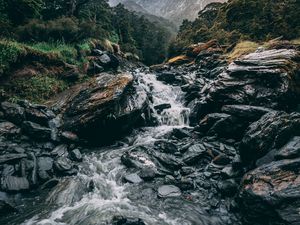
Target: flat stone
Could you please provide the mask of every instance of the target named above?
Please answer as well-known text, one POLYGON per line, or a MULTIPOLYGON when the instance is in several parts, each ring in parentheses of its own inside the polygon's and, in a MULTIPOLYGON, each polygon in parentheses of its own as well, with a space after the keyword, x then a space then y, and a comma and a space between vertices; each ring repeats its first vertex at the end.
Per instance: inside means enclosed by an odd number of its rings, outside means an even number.
POLYGON ((181 191, 177 186, 171 185, 163 185, 158 188, 158 196, 162 198, 173 197, 177 197, 181 196, 181 191))
POLYGON ((25 154, 3 154, 5 155, 0 155, 0 164, 8 163, 18 161, 22 159, 27 157, 27 155, 25 154))
POLYGON ((124 179, 125 181, 130 183, 137 184, 142 182, 143 181, 140 177, 140 176, 135 173, 127 175, 124 177, 124 179))
POLYGON ((20 134, 21 129, 14 125, 13 123, 9 122, 0 122, 0 135, 7 136, 12 136, 20 134))

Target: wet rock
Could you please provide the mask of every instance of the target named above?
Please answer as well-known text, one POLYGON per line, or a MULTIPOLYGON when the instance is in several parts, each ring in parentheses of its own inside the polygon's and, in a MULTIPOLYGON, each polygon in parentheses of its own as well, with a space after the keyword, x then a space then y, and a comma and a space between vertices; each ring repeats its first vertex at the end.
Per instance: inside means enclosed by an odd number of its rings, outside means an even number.
POLYGON ((228 165, 231 161, 231 159, 227 156, 224 154, 219 154, 218 156, 213 159, 213 163, 217 165, 222 165, 220 166, 228 165))
POLYGON ((210 113, 220 109, 225 105, 243 105, 262 106, 273 109, 295 109, 299 101, 299 89, 297 89, 299 82, 297 75, 299 68, 298 61, 300 52, 293 50, 281 49, 279 50, 272 50, 255 53, 250 54, 239 59, 230 64, 226 72, 222 72, 215 80, 201 89, 202 97, 197 102, 193 108, 191 115, 192 122, 210 113))
POLYGON ((155 164, 152 159, 147 153, 146 153, 142 151, 147 151, 146 149, 142 148, 137 148, 139 149, 134 149, 130 151, 124 152, 126 153, 122 155, 121 158, 122 163, 129 168, 135 168, 143 170, 146 169, 151 169, 157 173, 157 169, 155 164))
POLYGON ((300 172, 300 159, 296 159, 292 160, 286 160, 276 161, 262 166, 246 174, 243 178, 239 196, 240 202, 240 208, 244 216, 248 222, 253 222, 260 221, 260 224, 272 224, 276 225, 283 224, 299 224, 300 218, 299 212, 298 210, 300 206, 300 172))
POLYGON ((255 121, 259 119, 264 115, 274 110, 271 109, 262 107, 246 105, 226 105, 222 107, 221 111, 228 114, 244 119, 248 121, 255 121))
POLYGON ((66 141, 67 142, 76 142, 80 139, 78 137, 75 133, 71 132, 65 131, 61 133, 61 136, 62 140, 66 141))
POLYGON ((139 174, 140 177, 145 181, 151 181, 155 178, 157 173, 155 169, 151 168, 145 168, 141 170, 139 174))
POLYGON ((300 136, 295 136, 297 137, 294 137, 284 146, 280 149, 278 151, 275 156, 276 159, 289 159, 296 158, 300 157, 300 136))
POLYGON ((166 83, 172 85, 170 84, 174 84, 178 81, 175 73, 171 72, 164 72, 162 73, 158 73, 157 75, 157 79, 160 81, 162 81, 166 83))
POLYGON ((167 103, 165 104, 163 104, 154 106, 154 109, 160 114, 163 110, 171 108, 171 105, 167 103))
POLYGON ((70 158, 74 161, 78 162, 82 162, 83 158, 81 153, 79 149, 75 149, 71 151, 70 154, 70 158))
POLYGON ((55 114, 45 106, 41 105, 39 105, 29 104, 28 108, 25 109, 26 119, 34 122, 44 126, 48 126, 48 122, 55 117, 55 114))
POLYGON ((124 179, 125 181, 130 183, 137 184, 142 182, 143 181, 138 174, 134 173, 135 174, 130 174, 125 176, 124 179))
POLYGON ((72 163, 68 158, 64 157, 59 157, 59 158, 55 160, 54 165, 56 170, 60 173, 65 173, 63 172, 69 171, 71 170, 73 165, 72 164, 72 163))
POLYGON ((10 214, 18 211, 17 209, 10 204, 2 200, 0 200, 0 216, 6 216, 10 214))
POLYGON ((0 155, 0 164, 8 163, 12 163, 20 161, 22 159, 27 157, 27 155, 25 154, 2 154, 4 155, 0 155))
POLYGON ((1 107, 5 115, 5 119, 6 118, 10 121, 16 124, 21 124, 25 119, 25 112, 24 108, 19 106, 19 105, 13 103, 7 102, 2 102, 1 105, 1 107))
POLYGON ((55 187, 59 182, 59 180, 54 178, 44 183, 41 187, 42 190, 49 189, 51 189, 55 187))
POLYGON ((53 159, 49 157, 38 157, 37 161, 38 169, 38 174, 39 178, 43 180, 47 180, 50 179, 53 172, 53 159))
POLYGON ((130 130, 131 128, 141 120, 141 116, 147 106, 147 96, 145 92, 142 88, 133 85, 133 75, 125 73, 117 75, 102 74, 90 81, 73 88, 62 94, 64 96, 60 98, 60 104, 64 111, 63 119, 64 123, 63 129, 76 133, 78 136, 91 141, 103 143, 108 142, 119 137, 130 130))
POLYGON ((59 146, 55 147, 51 153, 51 155, 56 156, 60 156, 58 157, 64 156, 68 156, 69 152, 68 154, 68 145, 64 144, 60 145, 57 145, 59 146))
POLYGON ((115 216, 112 220, 112 225, 146 225, 141 219, 137 218, 127 218, 120 216, 115 216))
POLYGON ((158 188, 158 196, 162 198, 174 197, 178 197, 181 196, 181 192, 179 188, 173 185, 163 185, 158 188))
POLYGON ((171 135, 175 137, 175 138, 182 139, 188 137, 192 136, 191 135, 189 131, 185 129, 182 129, 177 128, 173 129, 173 130, 171 135))
POLYGON ((7 136, 5 137, 11 136, 9 137, 14 136, 20 134, 21 129, 16 126, 12 123, 8 122, 0 122, 0 135, 3 136, 7 136))
POLYGON ((236 193, 237 195, 238 189, 238 184, 233 180, 232 179, 228 180, 222 181, 218 183, 218 188, 222 195, 227 197, 231 197, 235 195, 236 193))
POLYGON ((24 123, 23 121, 22 127, 23 131, 31 137, 37 140, 51 140, 51 129, 46 127, 44 127, 36 123, 31 122, 29 121, 25 121, 24 123))
POLYGON ((192 146, 188 148, 187 152, 184 153, 184 155, 183 162, 187 164, 188 165, 192 165, 197 164, 197 162, 201 159, 206 155, 207 155, 207 151, 204 145, 202 144, 195 144, 197 145, 192 145, 192 146))
POLYGON ((204 117, 200 122, 198 127, 197 128, 198 131, 205 132, 205 133, 208 132, 211 127, 219 121, 223 121, 231 117, 230 115, 223 113, 211 113, 204 117))
POLYGON ((154 144, 155 148, 160 151, 166 153, 174 154, 175 153, 178 151, 177 146, 173 143, 169 141, 165 141, 159 140, 161 141, 156 141, 154 144))
POLYGON ((23 177, 7 176, 1 178, 1 190, 8 192, 16 192, 25 191, 29 190, 30 187, 27 178, 23 177))
POLYGON ((280 148, 290 140, 294 136, 300 135, 300 113, 295 113, 289 114, 282 112, 271 112, 266 114, 259 120, 250 125, 246 132, 244 137, 239 147, 239 150, 242 161, 248 163, 255 160, 259 159, 265 155, 274 148, 280 148))

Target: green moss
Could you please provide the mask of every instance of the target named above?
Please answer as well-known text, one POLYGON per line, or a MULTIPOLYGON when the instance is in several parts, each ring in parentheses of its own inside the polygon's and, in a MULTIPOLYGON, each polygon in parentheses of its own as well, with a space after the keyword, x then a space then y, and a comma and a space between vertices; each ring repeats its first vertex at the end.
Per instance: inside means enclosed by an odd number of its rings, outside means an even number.
POLYGON ((33 102, 40 103, 48 99, 52 96, 66 89, 68 86, 64 81, 60 80, 55 77, 47 75, 40 75, 38 76, 34 76, 30 78, 25 78, 12 81, 10 86, 11 88, 10 93, 14 93, 11 98, 14 99, 25 99, 29 100, 33 102))

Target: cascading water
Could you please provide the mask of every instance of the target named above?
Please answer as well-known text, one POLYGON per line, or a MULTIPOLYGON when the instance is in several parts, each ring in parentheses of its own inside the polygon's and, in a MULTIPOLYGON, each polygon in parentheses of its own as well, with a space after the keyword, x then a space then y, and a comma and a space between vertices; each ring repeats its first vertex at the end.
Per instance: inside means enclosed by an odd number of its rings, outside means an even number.
POLYGON ((215 220, 207 216, 199 206, 188 201, 183 198, 159 199, 154 186, 150 183, 131 184, 123 182, 123 178, 126 173, 126 168, 121 162, 121 157, 124 152, 134 147, 150 145, 161 138, 167 133, 176 128, 188 127, 188 123, 189 109, 184 106, 182 102, 183 93, 180 88, 166 85, 156 79, 155 75, 136 71, 135 74, 138 78, 139 85, 143 87, 147 92, 151 94, 152 110, 159 123, 157 127, 148 127, 137 130, 128 138, 131 139, 130 144, 125 144, 120 147, 113 146, 106 148, 97 149, 91 153, 87 153, 80 169, 80 173, 75 178, 67 178, 56 187, 49 196, 47 200, 52 207, 47 210, 42 212, 22 224, 27 225, 100 225, 111 224, 111 220, 116 216, 122 216, 128 218, 141 218, 146 224, 153 225, 189 225, 197 224, 201 225, 220 224, 215 220), (156 105, 169 104, 169 107, 160 112, 155 109, 156 105))

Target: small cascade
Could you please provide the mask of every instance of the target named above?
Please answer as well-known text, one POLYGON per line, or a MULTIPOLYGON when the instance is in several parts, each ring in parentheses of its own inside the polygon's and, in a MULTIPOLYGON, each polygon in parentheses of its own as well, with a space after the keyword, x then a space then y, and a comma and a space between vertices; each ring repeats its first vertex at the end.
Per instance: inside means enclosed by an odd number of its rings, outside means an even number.
POLYGON ((155 127, 148 127, 136 130, 130 138, 133 138, 132 144, 119 147, 109 147, 95 150, 94 153, 87 153, 80 169, 80 173, 74 178, 68 179, 64 187, 57 187, 50 195, 48 201, 55 202, 60 205, 51 211, 39 214, 27 221, 22 225, 104 225, 111 224, 111 220, 116 216, 122 216, 128 218, 138 218, 148 225, 216 225, 220 224, 215 221, 211 218, 197 205, 186 202, 184 199, 178 198, 171 199, 163 204, 153 189, 149 188, 147 183, 137 185, 125 183, 123 179, 126 174, 126 168, 121 162, 121 156, 128 150, 138 146, 144 146, 151 145, 173 129, 188 127, 189 121, 189 109, 184 106, 183 101, 183 93, 179 87, 175 87, 169 86, 157 80, 155 74, 143 73, 137 70, 134 75, 138 77, 139 85, 147 91, 150 97, 151 107, 155 117, 158 121, 159 125, 155 127), (161 110, 157 107, 162 105, 167 106, 161 110), (90 185, 93 189, 89 190, 90 185))
POLYGON ((138 70, 135 72, 138 77, 139 85, 143 87, 149 94, 151 99, 150 100, 151 103, 150 106, 156 117, 158 121, 160 126, 166 125, 169 126, 187 126, 189 123, 189 117, 190 109, 184 106, 182 102, 184 94, 180 87, 170 86, 163 83, 157 80, 155 75, 148 73, 142 73, 138 70), (160 106, 166 106, 162 110, 156 108, 160 106))

